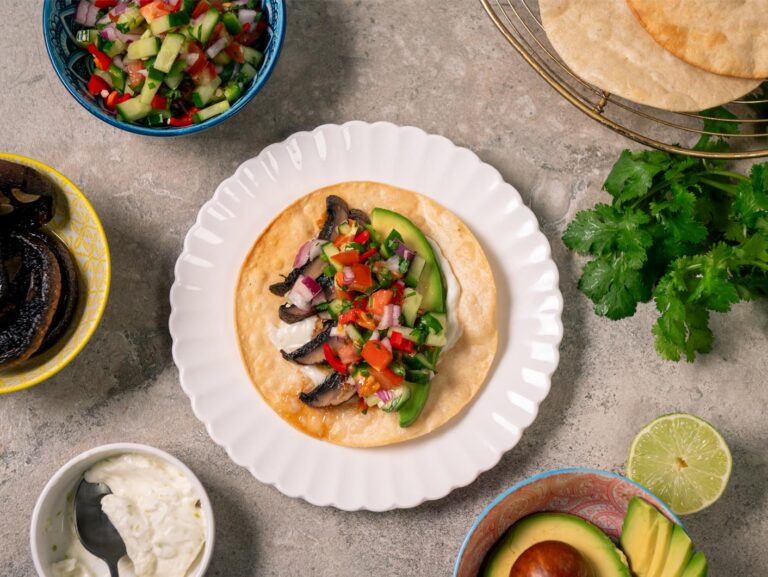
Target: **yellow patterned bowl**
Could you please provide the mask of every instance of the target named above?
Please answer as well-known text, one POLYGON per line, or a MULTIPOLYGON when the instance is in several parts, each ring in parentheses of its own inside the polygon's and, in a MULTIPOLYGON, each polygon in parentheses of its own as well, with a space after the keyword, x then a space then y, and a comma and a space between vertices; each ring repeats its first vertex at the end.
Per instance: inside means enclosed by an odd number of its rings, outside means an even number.
POLYGON ((35 160, 13 154, 0 153, 0 159, 28 166, 47 176, 57 187, 54 219, 45 227, 57 235, 69 248, 77 264, 81 289, 77 312, 66 334, 49 350, 24 362, 17 367, 0 370, 0 394, 21 390, 35 385, 51 377, 67 365, 84 347, 98 326, 107 302, 111 275, 110 257, 106 237, 98 216, 85 196, 71 181, 55 170, 35 160))

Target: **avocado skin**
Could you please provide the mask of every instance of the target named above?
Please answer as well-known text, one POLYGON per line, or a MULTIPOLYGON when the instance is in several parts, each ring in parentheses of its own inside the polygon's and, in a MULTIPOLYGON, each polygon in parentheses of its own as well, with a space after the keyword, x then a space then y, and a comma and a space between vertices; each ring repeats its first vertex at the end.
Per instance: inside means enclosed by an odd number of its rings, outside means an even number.
POLYGON ((560 541, 572 546, 587 559, 591 566, 595 577, 632 577, 622 553, 598 527, 579 517, 564 513, 550 513, 546 512, 528 516, 514 524, 499 541, 489 554, 480 574, 484 577, 508 577, 513 564, 525 550, 537 543, 544 541, 560 541))
POLYGON ((423 297, 421 307, 426 311, 441 313, 445 312, 445 285, 439 263, 430 244, 423 232, 412 222, 404 216, 396 212, 376 207, 371 213, 371 220, 373 228, 385 239, 393 229, 398 231, 403 238, 405 246, 420 255, 426 262, 417 290, 423 297))

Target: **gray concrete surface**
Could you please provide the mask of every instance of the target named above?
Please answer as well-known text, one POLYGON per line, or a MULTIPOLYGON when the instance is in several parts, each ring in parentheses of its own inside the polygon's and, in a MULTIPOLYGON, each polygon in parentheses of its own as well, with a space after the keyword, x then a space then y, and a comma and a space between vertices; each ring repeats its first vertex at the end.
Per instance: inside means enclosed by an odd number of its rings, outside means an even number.
POLYGON ((0 150, 28 155, 55 167, 78 183, 98 209, 108 233, 114 266, 112 295, 102 325, 85 351, 62 373, 39 387, 0 399, 0 576, 23 577, 34 575, 28 549, 28 525, 35 500, 50 475, 72 455, 100 443, 128 440, 152 444, 176 454, 197 472, 209 490, 218 518, 218 538, 210 576, 444 576, 450 573, 458 547, 475 516, 500 491, 533 473, 564 466, 587 466, 622 472, 630 441, 639 428, 659 414, 682 409, 706 417, 724 433, 734 452, 734 474, 726 495, 711 509, 685 520, 697 544, 710 556, 713 576, 761 577, 768 569, 768 461, 766 304, 739 305, 732 314, 713 319, 718 342, 713 353, 695 364, 671 364, 658 360, 649 334, 655 313, 646 305, 635 318, 616 323, 596 317, 575 286, 581 262, 564 249, 559 236, 573 213, 604 198, 599 187, 614 159, 629 142, 593 123, 555 95, 510 49, 475 0, 289 0, 288 37, 280 64, 264 92, 235 120, 203 134, 173 141, 134 137, 96 121, 65 92, 48 63, 41 35, 41 0, 2 0, 3 17, 0 21, 0 150), (517 187, 541 220, 561 272, 565 306, 561 365, 537 421, 497 467, 444 499, 405 511, 349 514, 289 499, 233 464, 194 418, 171 358, 167 322, 174 261, 202 203, 239 163, 296 131, 353 119, 416 125, 473 149, 517 187))

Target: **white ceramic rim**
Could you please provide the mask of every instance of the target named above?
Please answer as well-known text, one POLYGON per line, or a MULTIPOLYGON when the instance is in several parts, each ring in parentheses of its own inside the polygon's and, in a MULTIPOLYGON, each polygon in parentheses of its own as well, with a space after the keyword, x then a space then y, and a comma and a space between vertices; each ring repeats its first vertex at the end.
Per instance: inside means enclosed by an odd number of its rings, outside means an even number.
POLYGON ((93 457, 110 454, 121 453, 137 453, 155 456, 167 462, 182 472, 190 481, 199 496, 206 519, 206 541, 201 559, 195 572, 188 577, 202 577, 206 572, 213 553, 215 541, 215 521, 212 507, 208 494, 201 482, 190 468, 177 458, 162 450, 148 445, 133 443, 112 443, 95 447, 79 454, 60 467, 54 475, 48 481, 37 500, 32 515, 30 529, 30 547, 34 565, 39 577, 50 577, 51 573, 49 568, 45 568, 38 552, 37 529, 41 521, 40 514, 42 506, 46 498, 58 485, 64 475, 81 463, 93 457))
POLYGON ((181 386, 190 398, 194 414, 204 423, 211 438, 226 450, 232 461, 249 469, 259 481, 272 485, 288 496, 302 498, 313 504, 343 509, 380 511, 417 506, 427 500, 438 499, 476 479, 478 475, 496 465, 504 453, 513 447, 537 415, 538 407, 550 390, 551 376, 557 366, 562 335, 562 299, 557 268, 551 258, 551 248, 536 219, 516 190, 492 167, 482 162, 472 151, 457 146, 445 138, 414 127, 400 127, 387 122, 367 123, 355 121, 340 125, 323 125, 310 132, 300 132, 264 149, 218 186, 212 198, 204 204, 187 235, 175 269, 169 324, 181 386), (320 441, 294 429, 273 412, 255 390, 242 364, 234 328, 234 289, 240 265, 258 235, 283 208, 317 188, 354 179, 383 182, 428 195, 464 220, 483 244, 500 287, 500 276, 510 284, 511 302, 504 329, 510 334, 515 310, 514 349, 504 341, 501 321, 498 356, 485 387, 461 414, 429 435, 404 443, 371 449, 352 449, 320 441), (483 219, 496 222, 495 236, 466 220, 467 204, 489 205, 483 219), (533 275, 520 275, 509 281, 510 271, 494 262, 509 257, 533 275), (447 204, 446 190, 460 186, 465 194, 486 190, 494 194, 477 194, 469 204, 465 195, 447 204), (411 460, 418 472, 398 470, 398 476, 383 482, 382 473, 391 475, 392 464, 411 460), (515 374, 506 378, 499 373, 501 366, 515 363, 515 374), (418 163, 415 173, 404 165, 428 159, 428 170, 418 163), (433 188, 410 184, 408 178, 430 182, 433 188), (447 439, 461 440, 459 444, 447 445, 447 439), (415 150, 422 156, 409 162, 415 150), (368 482, 376 491, 361 488, 368 482), (280 452, 270 448, 279 443, 280 452))

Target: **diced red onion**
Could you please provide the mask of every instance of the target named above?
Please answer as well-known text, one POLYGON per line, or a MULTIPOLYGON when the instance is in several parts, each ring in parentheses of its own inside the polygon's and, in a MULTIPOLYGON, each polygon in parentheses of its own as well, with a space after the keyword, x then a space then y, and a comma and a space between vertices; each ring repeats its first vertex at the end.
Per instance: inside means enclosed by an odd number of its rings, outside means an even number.
POLYGON ((84 19, 83 25, 90 27, 95 26, 98 16, 99 9, 93 4, 88 3, 87 7, 88 9, 84 19))
POLYGON ((412 260, 416 253, 407 248, 404 244, 399 244, 396 250, 396 254, 400 257, 408 261, 412 260))
POLYGON ((329 333, 330 338, 331 337, 343 337, 345 336, 345 332, 346 331, 342 330, 340 332, 338 323, 336 323, 331 329, 329 333))
POLYGON ((117 31, 115 25, 111 24, 100 31, 100 37, 106 40, 114 42, 117 38, 117 31))
POLYGON ((188 53, 185 59, 188 68, 192 67, 197 61, 199 59, 200 55, 201 54, 195 53, 188 53))
POLYGON ((393 305, 393 312, 392 327, 400 327, 401 306, 399 305, 393 305))
POLYGON ((293 268, 298 268, 320 255, 321 247, 324 242, 318 239, 314 239, 305 243, 299 250, 296 256, 293 264, 293 268))
POLYGON ((127 69, 123 61, 123 59, 121 55, 116 55, 113 59, 113 63, 119 68, 124 71, 127 70, 127 69))
POLYGON ((103 90, 100 92, 100 96, 103 98, 107 98, 109 96, 110 92, 107 90, 103 90))
POLYGON ((77 23, 81 25, 85 25, 91 3, 87 0, 80 0, 80 1, 77 7, 74 20, 77 23))
POLYGON ((112 9, 112 13, 115 15, 121 15, 126 12, 126 11, 128 7, 128 3, 126 2, 120 2, 112 9))
POLYGON ((394 273, 400 273, 400 258, 396 254, 383 262, 387 269, 394 273))
POLYGON ((287 300, 302 310, 309 310, 311 307, 311 302, 315 296, 322 290, 320 286, 315 280, 305 276, 300 276, 295 283, 287 295, 287 300))
POLYGON ((374 330, 369 339, 369 340, 378 341, 380 338, 380 334, 378 329, 374 330))
POLYGON ((385 336, 385 338, 381 340, 381 344, 391 352, 392 352, 392 346, 389 338, 385 336))
POLYGON ((226 36, 222 36, 206 50, 206 54, 209 59, 213 59, 223 50, 228 46, 229 40, 226 36))
POLYGON ((149 73, 147 69, 140 69, 142 70, 138 70, 137 73, 145 77, 146 78, 148 77, 148 73, 149 73))
POLYGON ((355 277, 353 271, 351 267, 345 266, 342 271, 343 275, 344 285, 348 285, 354 281, 355 277))
POLYGON ((136 34, 129 34, 123 33, 117 30, 117 38, 122 41, 128 44, 137 40, 140 39, 140 35, 136 34))
POLYGON ((313 298, 311 302, 311 306, 314 307, 320 304, 327 302, 327 300, 323 292, 320 292, 313 298))
POLYGON ((322 287, 316 280, 312 278, 304 275, 301 279, 302 284, 312 293, 313 297, 322 291, 322 287))
POLYGON ((394 305, 389 304, 384 307, 382 317, 379 324, 377 328, 380 330, 384 330, 389 328, 393 326, 393 319, 394 305))
POLYGON ((374 394, 385 403, 390 402, 394 397, 394 393, 389 389, 380 389, 374 394))
POLYGON ((258 12, 254 10, 246 9, 239 10, 237 15, 241 25, 245 26, 244 25, 248 23, 252 24, 255 20, 258 14, 258 12))

